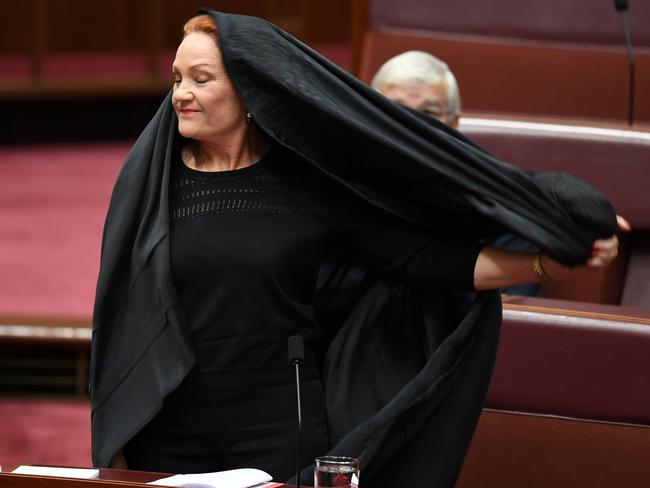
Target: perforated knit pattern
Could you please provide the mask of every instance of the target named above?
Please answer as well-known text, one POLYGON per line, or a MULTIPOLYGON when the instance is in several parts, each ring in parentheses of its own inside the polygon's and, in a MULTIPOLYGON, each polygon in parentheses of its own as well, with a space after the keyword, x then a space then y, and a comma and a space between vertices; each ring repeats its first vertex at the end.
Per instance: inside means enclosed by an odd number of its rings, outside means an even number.
POLYGON ((187 206, 181 206, 172 209, 172 218, 175 220, 187 217, 194 217, 208 214, 221 213, 265 213, 278 214, 295 213, 298 208, 277 202, 261 202, 252 200, 230 199, 222 199, 220 200, 210 200, 202 202, 198 202, 187 206))
POLYGON ((254 171, 243 171, 241 175, 232 172, 200 174, 185 167, 180 163, 173 172, 170 199, 170 208, 172 220, 224 213, 291 214, 304 211, 296 205, 285 201, 277 201, 277 194, 270 196, 268 188, 274 184, 263 174, 263 168, 249 168, 254 171))

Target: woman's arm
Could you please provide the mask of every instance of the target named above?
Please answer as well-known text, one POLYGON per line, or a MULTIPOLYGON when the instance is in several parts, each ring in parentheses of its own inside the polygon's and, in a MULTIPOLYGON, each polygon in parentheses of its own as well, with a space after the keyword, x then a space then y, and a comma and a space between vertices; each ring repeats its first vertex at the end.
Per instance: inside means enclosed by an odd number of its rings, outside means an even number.
MULTIPOLYGON (((545 277, 551 280, 559 280, 567 277, 575 270, 585 267, 601 267, 608 266, 618 253, 618 240, 616 236, 595 241, 593 245, 592 257, 583 265, 572 269, 564 266, 546 255, 540 255, 538 264, 542 268, 535 269, 534 262, 536 253, 507 251, 490 247, 483 248, 479 254, 474 268, 474 286, 476 290, 503 288, 540 281, 545 277)), ((630 230, 630 224, 621 217, 617 216, 619 229, 626 232, 630 230)))

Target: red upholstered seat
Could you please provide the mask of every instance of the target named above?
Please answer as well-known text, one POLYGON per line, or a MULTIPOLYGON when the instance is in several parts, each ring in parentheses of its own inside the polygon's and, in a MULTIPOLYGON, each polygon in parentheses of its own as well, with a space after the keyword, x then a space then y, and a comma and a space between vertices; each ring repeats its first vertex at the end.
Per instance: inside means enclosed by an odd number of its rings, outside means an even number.
POLYGON ((650 464, 646 461, 650 447, 650 337, 650 309, 577 303, 536 298, 505 297, 503 330, 495 371, 488 395, 487 408, 482 415, 457 487, 512 487, 543 488, 554 486, 578 488, 645 487, 650 479, 650 464))
POLYGON ((455 488, 490 488, 509 487, 544 488, 554 487, 571 488, 645 488, 650 477, 650 465, 647 461, 647 454, 650 450, 650 427, 610 422, 606 423, 505 411, 486 410, 481 417, 475 437, 455 488))
POLYGON ((616 306, 537 298, 506 296, 504 300, 504 317, 501 343, 486 406, 495 409, 536 414, 551 415, 594 421, 617 422, 650 426, 650 308, 616 306))

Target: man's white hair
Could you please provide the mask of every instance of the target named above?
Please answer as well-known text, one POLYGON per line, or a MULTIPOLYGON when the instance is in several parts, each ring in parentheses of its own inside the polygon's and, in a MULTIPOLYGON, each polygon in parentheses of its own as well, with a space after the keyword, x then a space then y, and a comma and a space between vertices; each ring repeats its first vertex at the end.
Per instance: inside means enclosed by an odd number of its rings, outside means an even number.
POLYGON ((399 84, 416 83, 437 84, 442 80, 446 82, 448 94, 448 108, 451 116, 460 115, 461 105, 459 91, 456 79, 446 63, 428 53, 421 51, 407 51, 390 59, 383 64, 372 79, 371 86, 378 91, 385 84, 399 84))

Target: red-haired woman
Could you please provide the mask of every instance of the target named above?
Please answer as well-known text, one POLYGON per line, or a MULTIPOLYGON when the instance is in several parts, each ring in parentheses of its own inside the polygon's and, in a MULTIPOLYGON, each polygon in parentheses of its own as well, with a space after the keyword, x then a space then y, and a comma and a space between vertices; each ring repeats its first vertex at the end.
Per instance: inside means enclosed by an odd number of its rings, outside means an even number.
POLYGON ((278 29, 262 20, 207 12, 188 21, 173 64, 174 90, 136 143, 118 179, 106 223, 94 321, 91 391, 93 403, 93 456, 97 465, 169 472, 200 472, 250 466, 265 469, 277 480, 289 479, 295 471, 295 385, 286 357, 287 337, 298 334, 304 336, 302 460, 307 468, 315 456, 330 452, 361 457, 366 487, 401 471, 400 486, 416 486, 427 478, 441 486, 454 483, 484 399, 497 345, 500 301, 497 288, 564 276, 572 265, 604 266, 616 256, 615 217, 610 205, 594 191, 570 179, 580 198, 561 188, 546 192, 550 183, 494 160, 457 134, 387 101, 278 29), (532 239, 546 254, 514 253, 483 247, 481 237, 506 229, 532 239), (588 209, 566 211, 566 201, 583 200, 586 194, 592 203, 588 209), (406 459, 421 468, 400 470, 406 459))

